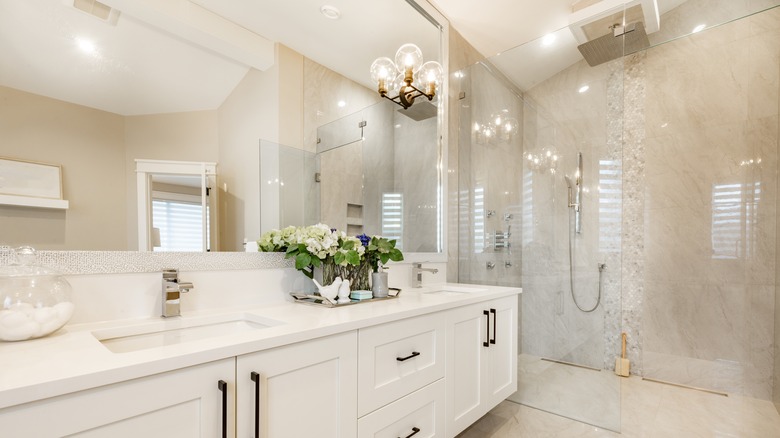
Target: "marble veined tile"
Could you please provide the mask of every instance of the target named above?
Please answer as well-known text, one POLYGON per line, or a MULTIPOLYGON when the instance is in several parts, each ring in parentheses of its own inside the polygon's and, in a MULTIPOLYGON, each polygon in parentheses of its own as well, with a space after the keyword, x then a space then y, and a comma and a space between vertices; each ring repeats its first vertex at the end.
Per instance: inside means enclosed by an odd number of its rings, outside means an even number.
MULTIPOLYGON (((621 430, 620 434, 565 417, 509 401, 505 401, 462 433, 457 438, 475 437, 484 438, 563 438, 596 437, 653 438, 711 437, 780 438, 780 415, 769 401, 755 399, 732 395, 725 396, 647 381, 634 377, 619 379, 621 397, 620 404, 621 430)), ((589 393, 592 397, 586 404, 598 403, 595 394, 589 393)))

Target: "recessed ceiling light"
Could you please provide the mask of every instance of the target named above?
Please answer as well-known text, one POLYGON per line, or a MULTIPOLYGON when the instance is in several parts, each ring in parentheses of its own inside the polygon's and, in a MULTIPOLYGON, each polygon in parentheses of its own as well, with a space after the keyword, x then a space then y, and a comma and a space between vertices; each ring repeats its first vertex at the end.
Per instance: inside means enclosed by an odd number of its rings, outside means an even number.
POLYGON ((95 44, 91 41, 86 39, 80 38, 76 38, 75 42, 81 51, 87 54, 91 55, 96 53, 96 48, 95 44))
POLYGON ((692 33, 697 33, 704 29, 706 26, 706 24, 700 24, 693 28, 692 33))
POLYGON ((541 42, 542 46, 550 46, 556 39, 556 35, 551 33, 552 34, 548 34, 543 37, 541 42))
POLYGON ((335 20, 339 18, 341 14, 339 9, 334 6, 330 5, 324 5, 320 8, 320 12, 327 18, 335 20))
POLYGON ((589 85, 583 85, 583 86, 579 88, 578 92, 581 93, 583 93, 589 90, 589 85))

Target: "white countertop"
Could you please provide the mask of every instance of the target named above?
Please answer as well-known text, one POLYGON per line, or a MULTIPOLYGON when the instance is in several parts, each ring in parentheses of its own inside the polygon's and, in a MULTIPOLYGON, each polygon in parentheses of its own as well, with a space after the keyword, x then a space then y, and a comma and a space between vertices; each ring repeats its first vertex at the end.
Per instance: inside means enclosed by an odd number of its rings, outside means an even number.
POLYGON ((411 317, 521 293, 521 288, 474 285, 448 285, 452 287, 480 288, 485 291, 466 293, 430 294, 426 292, 444 289, 448 286, 439 284, 418 289, 406 288, 397 299, 352 305, 339 308, 318 307, 289 302, 250 308, 225 308, 216 310, 185 313, 179 318, 152 318, 69 325, 47 337, 21 342, 0 342, 0 409, 24 403, 199 364, 411 317), (261 329, 178 344, 124 353, 112 353, 93 335, 94 331, 154 323, 173 328, 187 319, 238 313, 275 321, 281 324, 261 329))

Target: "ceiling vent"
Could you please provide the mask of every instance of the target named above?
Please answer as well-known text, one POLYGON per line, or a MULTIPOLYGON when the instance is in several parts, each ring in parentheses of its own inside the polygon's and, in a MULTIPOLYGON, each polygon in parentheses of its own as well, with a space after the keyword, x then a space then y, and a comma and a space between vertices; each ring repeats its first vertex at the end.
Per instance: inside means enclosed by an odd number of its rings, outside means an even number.
POLYGON ((66 0, 66 4, 97 18, 112 25, 116 25, 120 13, 121 12, 107 5, 96 0, 66 0))

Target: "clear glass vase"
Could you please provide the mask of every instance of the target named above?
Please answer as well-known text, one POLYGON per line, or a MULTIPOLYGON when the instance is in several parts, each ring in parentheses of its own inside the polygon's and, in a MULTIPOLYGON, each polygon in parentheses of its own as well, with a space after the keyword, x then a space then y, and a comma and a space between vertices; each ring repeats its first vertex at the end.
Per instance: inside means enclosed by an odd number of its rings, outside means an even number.
POLYGON ((350 291, 361 290, 370 290, 369 279, 372 270, 370 265, 367 260, 363 260, 357 265, 349 265, 343 266, 335 264, 331 258, 327 258, 322 264, 322 271, 323 275, 322 282, 323 286, 332 284, 336 277, 350 280, 350 291))

